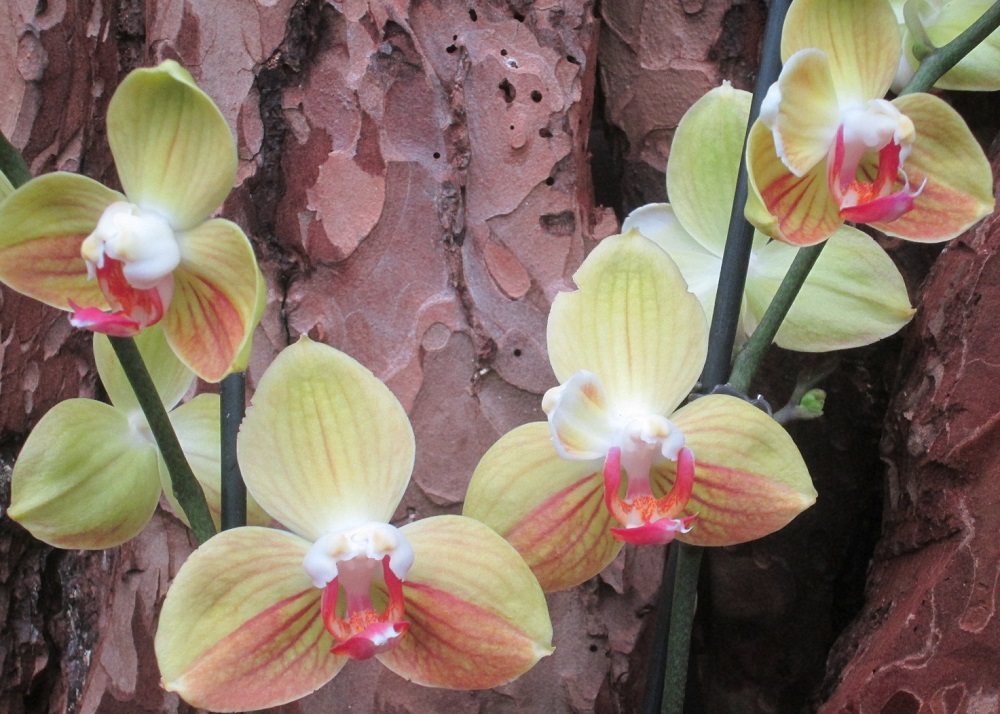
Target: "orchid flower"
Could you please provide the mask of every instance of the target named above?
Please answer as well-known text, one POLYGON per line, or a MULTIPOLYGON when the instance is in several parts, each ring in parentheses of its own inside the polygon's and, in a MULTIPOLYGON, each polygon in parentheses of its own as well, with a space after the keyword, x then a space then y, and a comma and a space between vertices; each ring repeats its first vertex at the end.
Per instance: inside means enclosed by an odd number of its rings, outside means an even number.
MULTIPOLYGON (((898 92, 911 78, 920 64, 914 53, 914 45, 920 43, 925 51, 946 45, 969 27, 993 5, 994 0, 890 0, 902 33, 902 54, 892 89, 898 92), (904 18, 905 5, 910 5, 910 14, 915 25, 912 30, 904 18)), ((977 46, 954 67, 935 82, 935 87, 952 90, 983 91, 1000 91, 1000 29, 977 46)))
POLYGON ((551 627, 543 593, 528 567, 514 549, 483 524, 460 516, 436 516, 396 527, 388 523, 407 486, 414 461, 414 436, 404 409, 388 389, 365 368, 342 352, 305 338, 281 352, 261 378, 238 438, 238 457, 248 488, 265 509, 292 532, 250 527, 227 530, 202 545, 181 568, 165 599, 154 644, 164 686, 195 706, 222 712, 267 708, 300 698, 324 685, 351 659, 376 658, 401 677, 429 686, 469 689, 492 688, 519 676, 551 651, 551 627))
MULTIPOLYGON (((728 81, 699 99, 681 119, 672 142, 667 168, 667 190, 671 204, 649 204, 633 211, 621 226, 624 233, 634 227, 663 248, 677 264, 690 289, 698 297, 711 323, 739 164, 750 110, 751 94, 732 88, 728 81)), ((884 250, 870 237, 851 227, 839 227, 813 268, 777 334, 775 342, 785 349, 810 352, 835 350, 869 344, 898 331, 914 315, 902 277, 884 250)), ((773 298, 798 249, 756 233, 751 253, 737 341, 741 344, 756 327, 773 298)))
POLYGON ((206 381, 217 381, 246 361, 252 331, 263 309, 263 281, 249 241, 238 225, 209 217, 230 192, 236 176, 237 156, 233 137, 220 111, 176 62, 166 61, 156 68, 133 70, 116 90, 108 109, 108 139, 125 196, 83 176, 59 172, 32 179, 0 205, 0 280, 17 291, 58 308, 72 311, 72 324, 110 335, 131 336, 158 322, 179 359, 206 381))
POLYGON ((613 560, 625 542, 644 544, 680 540, 699 545, 727 545, 751 540, 776 531, 814 502, 816 495, 801 456, 788 434, 765 413, 734 396, 709 395, 677 409, 696 383, 707 354, 707 330, 704 312, 668 254, 636 230, 602 240, 574 274, 577 291, 559 293, 552 304, 547 333, 550 362, 561 385, 547 391, 541 403, 549 422, 528 423, 508 433, 489 449, 472 475, 463 513, 492 527, 522 554, 546 591, 572 587, 597 574, 613 560))
POLYGON ((749 135, 747 162, 750 179, 776 223, 769 225, 747 216, 772 237, 797 245, 811 245, 827 239, 845 220, 870 224, 887 234, 914 241, 933 242, 951 239, 993 210, 992 175, 986 156, 959 115, 943 101, 929 94, 909 94, 890 101, 883 99, 900 62, 900 39, 894 13, 886 0, 794 0, 786 16, 782 39, 783 70, 764 100, 760 119, 749 135))
MULTIPOLYGON (((10 516, 40 540, 64 549, 102 549, 116 546, 136 536, 149 521, 164 490, 178 517, 186 519, 173 498, 170 478, 141 409, 106 336, 94 334, 94 352, 98 372, 112 405, 85 398, 64 400, 47 412, 27 438, 12 471, 10 516)), ((135 339, 166 408, 183 450, 206 495, 210 510, 218 527, 220 507, 220 408, 218 395, 204 393, 177 407, 196 377, 173 355, 160 328, 153 326, 135 339)), ((270 523, 270 519, 252 501, 247 504, 250 523, 270 523)))

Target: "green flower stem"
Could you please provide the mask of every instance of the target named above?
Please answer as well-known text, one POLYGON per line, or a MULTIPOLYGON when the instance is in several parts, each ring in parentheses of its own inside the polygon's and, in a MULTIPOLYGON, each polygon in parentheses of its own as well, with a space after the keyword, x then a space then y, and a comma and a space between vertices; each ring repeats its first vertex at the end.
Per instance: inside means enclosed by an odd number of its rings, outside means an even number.
POLYGON ((199 543, 203 543, 213 536, 216 532, 204 494, 188 463, 151 378, 137 347, 131 338, 109 337, 112 346, 142 409, 169 471, 175 497, 181 506, 199 543))
POLYGON ((15 188, 17 188, 26 183, 31 177, 29 169, 26 163, 20 153, 7 139, 0 131, 0 169, 15 188))
POLYGON ((698 577, 704 548, 683 543, 678 543, 675 586, 671 606, 671 621, 677 624, 669 629, 667 640, 667 657, 661 710, 661 714, 679 714, 683 711, 688 675, 688 664, 690 657, 691 626, 696 610, 698 577))
POLYGON ((918 69, 899 95, 928 91, 935 82, 951 69, 963 58, 997 29, 1000 25, 1000 0, 998 0, 978 19, 968 28, 946 45, 934 50, 922 60, 918 69))
POLYGON ((239 428, 245 414, 245 373, 239 372, 228 375, 222 380, 220 400, 221 419, 221 528, 225 530, 246 525, 247 510, 246 487, 242 478, 237 458, 236 441, 239 428))
POLYGON ((798 250, 789 269, 767 309, 760 323, 735 359, 728 383, 740 392, 747 392, 763 358, 772 343, 779 328, 812 268, 826 244, 825 241, 818 244, 798 250))

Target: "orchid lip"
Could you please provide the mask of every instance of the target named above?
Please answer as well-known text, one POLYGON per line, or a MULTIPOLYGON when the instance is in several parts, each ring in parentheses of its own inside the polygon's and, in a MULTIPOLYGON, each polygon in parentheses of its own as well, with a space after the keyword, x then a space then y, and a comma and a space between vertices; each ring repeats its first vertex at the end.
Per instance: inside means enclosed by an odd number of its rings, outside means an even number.
POLYGON ((114 202, 106 208, 94 229, 81 246, 81 254, 86 262, 89 276, 94 277, 99 269, 104 268, 106 257, 123 262, 123 274, 129 285, 137 290, 146 290, 154 288, 180 264, 180 246, 175 233, 168 220, 158 213, 126 202, 114 202))
POLYGON ((685 509, 691 497, 693 486, 695 465, 693 453, 689 448, 681 448, 677 454, 676 478, 670 492, 659 498, 654 497, 650 488, 648 473, 629 473, 626 465, 628 484, 624 499, 618 496, 622 475, 622 449, 616 447, 609 450, 604 464, 605 504, 612 515, 624 528, 612 528, 612 534, 616 539, 640 544, 669 542, 677 532, 685 533, 689 531, 696 515, 678 518, 679 514, 685 509))

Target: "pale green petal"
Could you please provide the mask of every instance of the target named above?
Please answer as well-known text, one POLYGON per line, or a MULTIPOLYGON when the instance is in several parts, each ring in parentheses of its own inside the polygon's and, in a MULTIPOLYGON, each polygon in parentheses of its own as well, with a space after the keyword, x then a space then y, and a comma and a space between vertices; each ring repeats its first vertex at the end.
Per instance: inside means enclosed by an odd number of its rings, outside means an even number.
POLYGON ((282 351, 261 377, 238 438, 238 459, 249 490, 269 514, 293 531, 314 541, 326 533, 375 521, 388 522, 407 486, 414 461, 414 437, 407 415, 393 393, 367 369, 342 352, 304 337, 282 351))
POLYGON ((334 642, 323 626, 320 610, 321 590, 313 586, 301 563, 311 544, 289 533, 270 529, 248 527, 229 530, 216 535, 194 552, 181 568, 166 594, 154 643, 164 689, 178 694, 192 706, 223 712, 239 712, 268 708, 301 698, 328 682, 345 665, 347 658, 329 653, 334 642))
POLYGON ((400 529, 414 549, 414 563, 403 584, 408 630, 395 647, 377 658, 398 675, 420 685, 457 689, 487 689, 507 683, 530 669, 538 660, 552 652, 552 628, 543 591, 520 555, 502 538, 480 522, 460 516, 444 515, 416 521, 400 529))
MULTIPOLYGON (((822 352, 867 345, 895 333, 907 323, 914 314, 902 276, 891 259, 874 239, 855 229, 843 226, 831 237, 809 275, 774 340, 782 348, 806 352, 822 352)), ((772 242, 754 253, 747 278, 748 328, 753 329, 759 322, 799 249, 779 242, 772 242)))
MULTIPOLYGON (((744 542, 765 536, 781 528, 813 503, 817 496, 804 462, 795 444, 781 426, 762 411, 738 398, 722 395, 714 395, 698 399, 674 414, 671 419, 685 435, 686 445, 694 453, 695 475, 692 497, 683 515, 698 514, 691 532, 678 536, 678 540, 697 545, 721 546, 744 542)), ((656 480, 660 489, 666 492, 673 479, 673 464, 668 462, 661 467, 656 480)))
MULTIPOLYGON (((156 387, 161 400, 168 411, 176 405, 194 382, 195 375, 177 359, 167 342, 161 328, 155 324, 133 338, 156 387)), ((140 408, 133 391, 106 335, 95 333, 93 340, 95 360, 98 373, 112 403, 126 414, 137 412, 140 408)))
POLYGON ((707 323, 711 323, 721 267, 721 254, 711 252, 685 230, 676 216, 671 204, 657 203, 639 207, 627 216, 622 226, 623 234, 635 228, 663 249, 677 265, 690 291, 697 297, 705 312, 707 323))
POLYGON ((121 82, 108 107, 108 139, 122 185, 130 201, 165 216, 175 230, 187 230, 208 218, 230 193, 236 177, 237 156, 234 138, 224 117, 209 97, 197 87, 189 73, 174 61, 168 60, 156 67, 134 70, 121 82))
POLYGON ((901 50, 901 40, 895 15, 890 5, 882 0, 795 0, 787 13, 783 29, 781 51, 783 61, 787 61, 797 51, 807 48, 816 48, 828 54, 833 79, 841 105, 883 97, 889 88, 897 69, 901 50))
POLYGON ((1 202, 14 192, 14 188, 10 181, 4 173, 0 170, 0 202, 1 202))
MULTIPOLYGON (((221 447, 220 428, 221 412, 219 394, 201 394, 171 412, 169 417, 187 460, 203 490, 208 506, 217 529, 221 528, 221 447)), ((159 475, 166 496, 177 516, 187 525, 187 518, 173 494, 172 482, 162 456, 159 460, 159 475)), ((273 521, 249 494, 247 500, 247 525, 268 526, 273 521)))
MULTIPOLYGON (((691 106, 679 123, 672 142, 666 173, 668 198, 680 223, 697 241, 721 259, 725 244, 749 114, 751 95, 747 92, 735 89, 726 81, 722 86, 710 91, 691 106)), ((677 263, 685 275, 684 267, 677 263)))
POLYGON ((103 549, 118 545, 136 536, 148 522, 158 502, 160 491, 156 462, 156 448, 130 424, 126 416, 111 406, 89 399, 71 399, 58 404, 43 417, 27 439, 13 468, 11 505, 7 513, 39 539, 56 547, 71 549, 103 549))
POLYGON ((94 229, 104 211, 111 203, 124 200, 123 196, 86 177, 65 173, 53 173, 31 180, 0 204, 0 281, 16 291, 60 309, 69 310, 69 299, 82 306, 106 308, 107 303, 96 280, 88 280, 86 265, 80 253, 81 243, 94 229))
POLYGON ((504 435, 483 457, 474 473, 467 492, 463 514, 485 523, 510 542, 528 563, 544 590, 551 591, 573 587, 596 575, 615 558, 623 544, 612 537, 610 528, 617 525, 604 505, 603 460, 573 461, 560 458, 552 444, 547 423, 539 422, 521 426, 504 435))
POLYGON ((581 369, 595 373, 603 383, 612 409, 640 408, 647 413, 669 414, 692 388, 704 365, 707 348, 707 328, 704 313, 696 297, 690 293, 678 269, 665 252, 636 230, 603 239, 573 275, 579 290, 557 294, 550 311, 547 334, 549 355, 556 377, 562 382, 581 369))

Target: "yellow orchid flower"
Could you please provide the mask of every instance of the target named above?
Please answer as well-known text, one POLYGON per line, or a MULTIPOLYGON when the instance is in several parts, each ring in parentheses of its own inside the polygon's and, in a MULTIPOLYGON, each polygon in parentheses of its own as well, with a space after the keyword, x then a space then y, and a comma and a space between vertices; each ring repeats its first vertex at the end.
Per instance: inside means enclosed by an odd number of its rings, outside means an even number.
POLYGON ((397 528, 388 523, 405 490, 414 461, 414 436, 404 409, 388 389, 365 368, 342 352, 305 338, 281 352, 261 378, 238 439, 238 457, 248 488, 261 505, 292 532, 250 527, 227 530, 202 545, 181 568, 164 601, 154 645, 164 686, 195 706, 220 712, 273 707, 305 696, 332 679, 349 659, 377 658, 398 675, 423 685, 466 689, 491 688, 518 677, 551 651, 551 627, 542 590, 520 555, 482 523, 459 516, 436 516, 397 528))
POLYGON ((108 109, 108 139, 125 196, 79 174, 53 173, 29 181, 0 205, 0 280, 17 291, 71 313, 73 325, 112 335, 131 336, 158 322, 177 356, 201 378, 214 382, 240 367, 263 304, 263 282, 251 245, 241 229, 229 221, 208 218, 230 192, 236 176, 237 157, 234 139, 224 118, 208 96, 197 87, 189 73, 171 60, 156 67, 132 71, 116 90, 108 109))
MULTIPOLYGON (((689 287, 699 299, 711 323, 742 148, 750 111, 751 95, 726 83, 703 96, 685 113, 676 130, 667 167, 667 191, 672 203, 643 205, 628 216, 622 226, 623 233, 635 228, 662 247, 678 266, 689 287)), ((775 343, 788 350, 818 352, 867 345, 898 331, 914 315, 902 276, 884 250, 872 238, 853 228, 840 226, 814 266, 776 336, 775 343)), ((747 274, 737 345, 753 332, 771 302, 798 249, 756 233, 747 274)))
MULTIPOLYGON (((914 55, 915 33, 904 23, 904 6, 910 3, 913 16, 919 24, 918 33, 922 33, 934 47, 942 47, 954 39, 969 27, 993 5, 993 0, 890 0, 902 33, 902 56, 892 87, 897 93, 910 80, 921 63, 914 55)), ((941 89, 975 91, 995 91, 1000 89, 1000 30, 996 30, 936 82, 934 86, 941 89)))
POLYGON ((542 398, 549 422, 529 423, 506 434, 484 455, 469 485, 463 513, 490 525, 522 554, 546 591, 572 587, 599 573, 617 554, 624 543, 665 543, 675 538, 698 545, 727 545, 758 538, 781 528, 814 501, 816 495, 799 452, 786 432, 766 414, 741 399, 723 395, 706 396, 678 409, 697 381, 707 353, 707 328, 703 310, 666 252, 635 230, 602 240, 574 275, 577 291, 560 293, 552 304, 547 333, 550 361, 560 384, 542 398))
MULTIPOLYGON (((173 496, 170 478, 141 409, 106 336, 94 334, 94 353, 98 372, 112 405, 89 399, 70 399, 56 405, 42 418, 27 439, 13 468, 11 504, 7 514, 43 542, 65 549, 101 549, 116 546, 136 536, 149 521, 164 490, 178 517, 187 522, 173 496)), ((151 327, 135 339, 170 418, 184 452, 205 494, 217 528, 220 515, 220 408, 218 395, 204 393, 177 407, 196 377, 173 355, 160 328, 151 327)), ((247 504, 250 523, 265 524, 271 521, 252 500, 247 504)))
POLYGON ((827 239, 845 220, 872 225, 887 234, 914 241, 933 242, 951 239, 993 210, 992 174, 984 153, 959 115, 943 101, 929 94, 911 94, 889 101, 883 99, 899 66, 900 37, 893 10, 886 0, 794 0, 784 23, 781 49, 784 66, 778 81, 770 89, 749 138, 747 162, 750 179, 775 223, 767 226, 748 212, 748 218, 773 237, 795 245, 811 245, 827 239))

